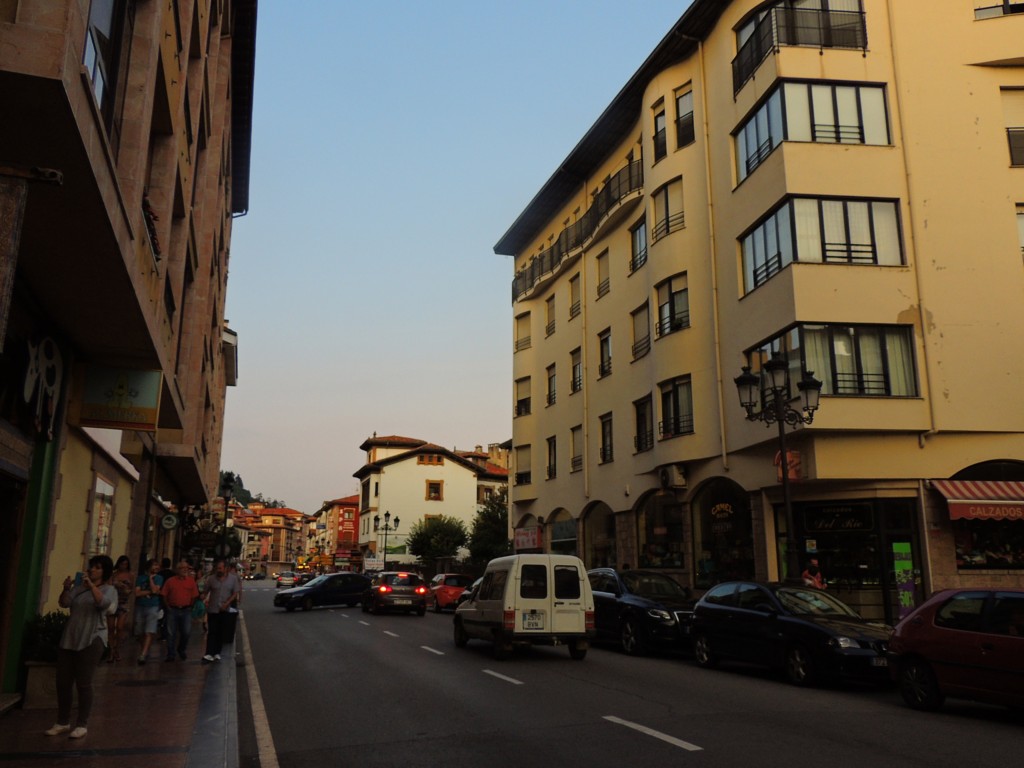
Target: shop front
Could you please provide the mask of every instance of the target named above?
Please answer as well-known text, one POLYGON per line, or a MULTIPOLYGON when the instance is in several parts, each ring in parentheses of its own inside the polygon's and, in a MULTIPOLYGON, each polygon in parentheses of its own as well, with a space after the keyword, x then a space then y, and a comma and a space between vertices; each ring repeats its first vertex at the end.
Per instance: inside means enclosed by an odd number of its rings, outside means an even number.
POLYGON ((1018 571, 1024 577, 1024 482, 985 480, 951 480, 932 480, 930 485, 946 499, 954 537, 957 572, 962 573, 985 571, 1018 571))
POLYGON ((733 481, 719 477, 701 486, 691 501, 695 570, 695 587, 705 589, 724 581, 755 578, 755 568, 752 519, 748 493, 733 481))
POLYGON ((577 555, 578 550, 576 521, 567 510, 561 509, 553 514, 549 525, 550 531, 550 547, 549 551, 553 554, 577 555))

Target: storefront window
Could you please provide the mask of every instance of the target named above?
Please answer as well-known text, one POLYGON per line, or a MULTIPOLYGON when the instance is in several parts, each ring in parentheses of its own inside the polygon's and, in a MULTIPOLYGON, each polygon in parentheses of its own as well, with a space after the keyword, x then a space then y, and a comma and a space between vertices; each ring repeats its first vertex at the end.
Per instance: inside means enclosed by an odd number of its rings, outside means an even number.
POLYGON ((648 497, 641 509, 639 516, 639 566, 647 568, 680 568, 684 566, 684 544, 682 510, 680 504, 673 493, 659 492, 648 497))
POLYGON ((577 555, 577 533, 576 522, 566 510, 559 510, 553 517, 550 527, 550 553, 577 555))
POLYGON ((746 492, 733 482, 719 479, 705 485, 695 497, 692 503, 693 513, 695 572, 695 585, 699 588, 707 588, 720 582, 735 579, 749 579, 754 577, 753 537, 750 511, 746 492))
POLYGON ((997 520, 959 519, 953 521, 957 568, 963 570, 1008 569, 1024 569, 1024 520, 997 520))
POLYGON ((615 515, 607 505, 602 503, 595 506, 587 515, 584 527, 585 533, 585 561, 588 567, 592 568, 601 567, 614 567, 616 563, 615 515))
POLYGON ((113 509, 113 502, 114 486, 100 475, 96 475, 90 519, 88 550, 89 555, 108 554, 111 521, 113 509))

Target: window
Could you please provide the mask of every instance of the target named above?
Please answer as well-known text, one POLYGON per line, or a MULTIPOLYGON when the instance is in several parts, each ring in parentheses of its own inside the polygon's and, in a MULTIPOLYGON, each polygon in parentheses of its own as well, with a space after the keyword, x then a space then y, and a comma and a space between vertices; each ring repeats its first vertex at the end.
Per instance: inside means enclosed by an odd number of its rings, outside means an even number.
POLYGON ((1011 166, 1018 167, 1024 167, 1024 89, 1017 89, 1005 88, 1000 91, 1006 126, 1011 166))
POLYGON ((525 416, 531 414, 531 381, 530 377, 527 377, 516 380, 515 385, 516 402, 515 409, 515 416, 525 416))
POLYGON ((789 361, 790 397, 797 397, 796 386, 804 371, 810 371, 823 383, 822 394, 838 396, 916 397, 917 393, 913 329, 909 326, 852 326, 805 324, 771 340, 750 354, 752 366, 756 370, 775 353, 789 361))
POLYGON ((579 392, 582 388, 583 383, 582 370, 582 362, 581 349, 577 348, 571 352, 571 385, 570 389, 571 393, 579 392))
POLYGON ((528 445, 524 446, 517 446, 515 452, 515 465, 516 471, 514 477, 514 481, 516 485, 524 485, 532 483, 531 462, 531 447, 528 445))
POLYGON ((680 177, 668 183, 653 194, 652 199, 653 203, 655 224, 652 236, 654 243, 669 233, 685 227, 685 217, 683 209, 683 193, 682 178, 680 177))
POLYGON ((548 406, 556 404, 556 374, 555 365, 553 364, 546 368, 547 382, 547 388, 546 403, 548 406))
POLYGON ((686 273, 682 273, 673 277, 662 283, 657 288, 658 302, 658 316, 657 335, 661 337, 678 330, 689 327, 690 323, 690 317, 688 299, 688 285, 686 273))
POLYGON ((890 144, 884 88, 880 86, 860 86, 824 83, 785 83, 775 89, 754 114, 741 127, 736 135, 737 177, 740 182, 754 171, 783 140, 825 143, 842 143, 884 145, 890 144))
POLYGON ((578 425, 571 428, 570 432, 571 472, 577 472, 581 470, 583 465, 583 440, 582 425, 578 425))
POLYGON ((660 434, 663 439, 694 432, 691 384, 689 376, 680 376, 660 385, 662 414, 662 421, 660 425, 660 434))
POLYGON ((580 278, 579 274, 572 276, 569 282, 570 298, 570 304, 569 315, 571 319, 579 315, 581 311, 581 299, 580 278))
POLYGON ((692 90, 676 94, 676 123, 677 147, 681 148, 694 142, 695 136, 693 109, 693 95, 692 90))
POLYGON ((581 596, 581 586, 580 571, 575 566, 555 565, 554 572, 555 598, 558 600, 578 600, 581 596))
POLYGON ((444 457, 436 454, 422 454, 417 456, 417 464, 436 465, 444 465, 444 457))
POLYGON ((600 431, 601 437, 600 460, 602 464, 612 462, 614 457, 613 442, 612 417, 611 412, 600 416, 600 431))
POLYGON ((612 354, 611 345, 611 332, 609 328, 600 333, 598 337, 599 355, 599 377, 604 377, 611 373, 612 354))
POLYGON ((661 103, 655 107, 653 143, 654 147, 654 158, 655 162, 665 157, 667 153, 666 126, 666 117, 664 105, 661 103))
POLYGON ((934 622, 937 626, 964 631, 980 632, 982 625, 982 618, 986 595, 984 592, 964 592, 954 596, 936 611, 934 622))
POLYGON ((645 302, 642 306, 636 309, 632 314, 633 341, 632 350, 632 355, 634 360, 644 356, 650 351, 650 336, 649 303, 645 302))
POLYGON ((654 444, 653 421, 653 404, 652 399, 649 395, 639 400, 634 402, 635 422, 635 435, 634 439, 635 449, 637 453, 643 452, 652 449, 654 444))
POLYGON ((87 555, 91 556, 109 553, 114 500, 114 485, 101 475, 96 474, 92 493, 87 544, 87 555))
POLYGON ((515 324, 515 352, 530 348, 532 344, 530 326, 530 313, 528 312, 516 317, 515 324))
POLYGON ((975 16, 976 20, 991 18, 1020 13, 1024 15, 1024 1, 1020 0, 1001 0, 1001 2, 997 2, 990 0, 986 5, 975 9, 975 16))
POLYGON ((555 435, 547 438, 547 456, 546 475, 548 479, 552 479, 556 477, 557 471, 557 448, 555 435))
POLYGON ((548 592, 547 576, 548 572, 546 566, 541 564, 524 564, 521 569, 520 580, 520 597, 527 599, 546 599, 548 592))
POLYGON ((748 293, 794 261, 874 265, 901 265, 903 261, 897 201, 881 200, 791 198, 773 211, 753 230, 742 239, 745 287, 748 293))
POLYGON ((606 251, 599 255, 596 260, 598 281, 597 288, 597 297, 598 299, 605 295, 609 292, 610 288, 609 265, 608 252, 606 251))
POLYGON ((552 295, 547 298, 545 304, 545 315, 546 319, 545 332, 546 336, 551 336, 555 331, 555 297, 552 295))
POLYGON ((642 218, 631 230, 631 254, 629 268, 631 273, 637 270, 646 263, 648 254, 646 220, 642 218))
POLYGON ((426 480, 426 492, 425 499, 428 501, 443 501, 443 495, 444 481, 438 480, 426 480))
MULTIPOLYGON (((84 47, 83 65, 89 75, 97 102, 113 149, 117 152, 120 120, 119 112, 123 104, 134 24, 135 3, 127 3, 122 0, 92 0, 89 12, 88 25, 84 47), (129 42, 122 52, 123 41, 129 42)), ((178 50, 181 51, 179 34, 178 50)))

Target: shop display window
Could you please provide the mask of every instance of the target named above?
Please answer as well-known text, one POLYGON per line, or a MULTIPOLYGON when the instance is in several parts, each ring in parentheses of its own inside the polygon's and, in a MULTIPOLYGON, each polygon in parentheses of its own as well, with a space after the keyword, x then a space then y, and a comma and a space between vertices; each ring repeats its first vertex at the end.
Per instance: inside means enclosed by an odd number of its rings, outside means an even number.
POLYGON ((1024 569, 1024 520, 996 520, 960 519, 953 521, 957 566, 958 570, 1024 569))

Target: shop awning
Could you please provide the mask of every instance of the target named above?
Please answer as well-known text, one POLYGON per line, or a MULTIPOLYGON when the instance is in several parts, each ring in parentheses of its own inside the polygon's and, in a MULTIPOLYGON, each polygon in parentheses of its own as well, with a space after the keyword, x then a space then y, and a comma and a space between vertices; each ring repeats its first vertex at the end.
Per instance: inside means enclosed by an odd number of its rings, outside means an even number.
POLYGON ((1017 481, 950 480, 942 479, 931 480, 932 487, 939 491, 947 500, 951 519, 1014 520, 1024 520, 1024 482, 1017 481))

